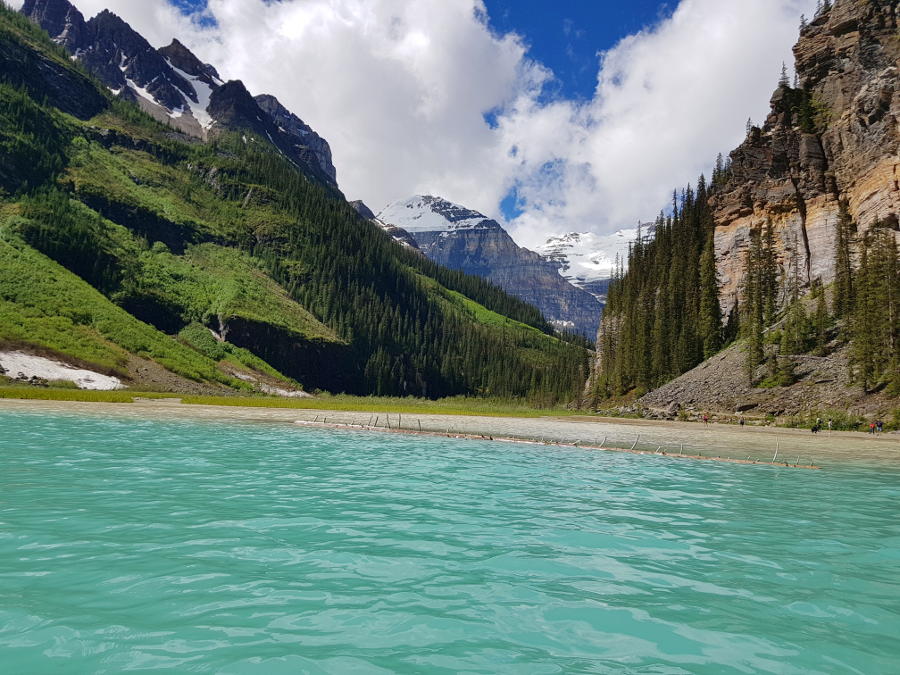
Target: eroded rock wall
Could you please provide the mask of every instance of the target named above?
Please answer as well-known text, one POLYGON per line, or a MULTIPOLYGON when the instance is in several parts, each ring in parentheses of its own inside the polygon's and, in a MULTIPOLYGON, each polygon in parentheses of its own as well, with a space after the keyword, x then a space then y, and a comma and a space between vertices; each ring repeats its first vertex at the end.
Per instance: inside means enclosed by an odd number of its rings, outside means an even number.
POLYGON ((751 129, 745 142, 731 154, 731 170, 713 200, 717 228, 715 239, 722 305, 728 312, 738 299, 743 281, 743 266, 751 229, 772 222, 785 284, 796 280, 803 288, 818 279, 827 284, 834 279, 834 244, 842 202, 862 234, 877 222, 888 222, 896 231, 900 209, 900 143, 900 42, 897 23, 897 3, 880 0, 836 0, 835 5, 804 28, 794 49, 799 81, 796 88, 780 86, 771 100, 771 112, 762 127, 751 129), (804 98, 813 115, 804 121, 798 103, 804 98))

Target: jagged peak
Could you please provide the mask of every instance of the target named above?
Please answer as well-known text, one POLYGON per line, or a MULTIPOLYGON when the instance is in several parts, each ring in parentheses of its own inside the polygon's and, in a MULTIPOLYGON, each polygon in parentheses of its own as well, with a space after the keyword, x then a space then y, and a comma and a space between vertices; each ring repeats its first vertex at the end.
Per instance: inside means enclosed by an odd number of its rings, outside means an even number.
POLYGON ((261 103, 264 102, 269 105, 279 108, 287 112, 287 109, 281 103, 278 98, 273 95, 269 94, 261 94, 255 97, 257 101, 261 103))
POLYGON ((161 55, 169 61, 171 65, 189 75, 196 77, 204 77, 217 85, 222 82, 218 72, 212 65, 202 62, 192 51, 176 38, 169 45, 158 50, 161 55))
POLYGON ((80 13, 68 0, 25 0, 20 12, 26 15, 30 15, 35 12, 48 11, 65 12, 74 11, 80 13))
POLYGON ((76 49, 86 25, 83 14, 67 0, 26 0, 20 12, 51 35, 55 41, 71 49, 76 49))
MULTIPOLYGON (((89 29, 98 33, 109 35, 115 40, 123 38, 133 41, 132 44, 136 45, 137 49, 133 50, 134 54, 150 51, 156 52, 147 40, 126 21, 109 9, 105 9, 90 19, 86 24, 89 29)), ((118 44, 120 48, 124 45, 118 44)))
POLYGON ((274 95, 268 94, 263 94, 253 97, 258 105, 277 122, 286 121, 297 127, 296 131, 302 135, 314 133, 312 129, 300 118, 294 113, 285 107, 274 95))
POLYGON ((128 27, 131 30, 131 26, 126 21, 109 9, 107 7, 89 20, 92 22, 101 22, 115 24, 128 27))

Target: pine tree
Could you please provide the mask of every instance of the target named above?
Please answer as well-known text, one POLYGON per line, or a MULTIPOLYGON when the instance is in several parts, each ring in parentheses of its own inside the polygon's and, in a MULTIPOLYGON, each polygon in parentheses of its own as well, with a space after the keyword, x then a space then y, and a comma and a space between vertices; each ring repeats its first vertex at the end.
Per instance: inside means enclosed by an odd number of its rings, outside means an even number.
POLYGON ((884 385, 892 392, 900 393, 900 376, 897 371, 900 360, 900 282, 900 259, 895 235, 890 229, 877 224, 862 238, 857 286, 856 305, 850 332, 852 337, 852 365, 857 381, 867 390, 884 385))
POLYGON ((768 220, 764 229, 759 263, 760 269, 760 293, 763 306, 763 322, 766 327, 774 324, 777 306, 778 284, 778 265, 776 255, 776 246, 773 222, 768 220))
POLYGON ((763 262, 764 258, 762 237, 759 229, 754 228, 750 233, 750 245, 746 255, 744 266, 744 286, 743 290, 744 302, 743 306, 745 315, 741 323, 744 335, 747 341, 747 347, 745 361, 745 369, 748 380, 752 383, 754 379, 755 368, 764 360, 763 340, 764 318, 764 299, 763 262))
POLYGON ((782 357, 778 359, 778 366, 776 380, 778 385, 782 387, 786 387, 790 386, 796 382, 795 363, 790 357, 782 357))
POLYGON ((838 318, 845 318, 851 315, 855 302, 855 291, 853 282, 852 237, 855 229, 846 203, 841 202, 838 222, 836 227, 835 252, 834 314, 838 318))
POLYGON ((722 345, 722 319, 716 268, 713 233, 709 233, 700 262, 700 280, 701 288, 699 333, 702 341, 704 358, 709 358, 719 351, 722 345))
POLYGON ((782 332, 781 351, 783 355, 805 354, 809 349, 811 328, 809 318, 805 309, 803 300, 797 300, 790 305, 785 318, 782 332))
POLYGON ((861 385, 865 391, 869 390, 875 379, 877 353, 875 315, 877 309, 874 297, 873 269, 870 264, 871 237, 865 236, 861 242, 860 261, 853 319, 851 327, 852 341, 852 365, 854 377, 861 385))
POLYGON ((820 356, 825 354, 829 338, 829 328, 830 320, 828 311, 825 291, 819 283, 814 289, 816 301, 816 308, 813 323, 813 329, 815 338, 815 353, 820 356))
POLYGON ((781 88, 789 88, 790 84, 787 67, 785 62, 783 62, 780 76, 778 86, 781 88))

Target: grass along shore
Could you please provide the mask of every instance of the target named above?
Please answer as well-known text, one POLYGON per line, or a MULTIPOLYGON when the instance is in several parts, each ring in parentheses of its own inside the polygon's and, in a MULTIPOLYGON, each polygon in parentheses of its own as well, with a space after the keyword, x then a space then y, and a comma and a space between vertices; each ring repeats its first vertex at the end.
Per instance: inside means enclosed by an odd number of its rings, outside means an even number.
POLYGON ((137 400, 152 400, 175 399, 186 405, 199 405, 229 407, 335 411, 346 412, 413 414, 457 416, 535 418, 549 416, 576 416, 585 412, 563 408, 537 408, 518 401, 456 397, 434 401, 425 399, 378 397, 362 397, 343 395, 325 395, 315 398, 294 399, 264 396, 209 396, 124 390, 108 391, 95 391, 67 388, 23 386, 0 386, 0 399, 10 399, 128 404, 137 400))
MULTIPOLYGON (((0 399, 97 403, 131 403, 136 400, 179 400, 183 405, 346 412, 409 414, 448 416, 526 418, 590 416, 599 419, 634 421, 652 419, 638 414, 624 414, 615 410, 603 410, 593 413, 561 407, 541 408, 519 401, 457 397, 433 401, 413 398, 367 397, 325 394, 315 398, 294 399, 260 395, 217 396, 135 391, 131 390, 99 391, 85 390, 69 387, 40 387, 12 384, 0 384, 0 399)), ((804 414, 779 418, 710 412, 711 423, 718 426, 737 426, 741 417, 745 417, 748 425, 762 428, 807 429, 818 419, 834 421, 833 431, 868 432, 868 419, 831 408, 804 414)), ((900 431, 900 408, 885 416, 885 431, 900 431)), ((686 417, 679 417, 678 421, 702 424, 699 420, 690 420, 686 417)))

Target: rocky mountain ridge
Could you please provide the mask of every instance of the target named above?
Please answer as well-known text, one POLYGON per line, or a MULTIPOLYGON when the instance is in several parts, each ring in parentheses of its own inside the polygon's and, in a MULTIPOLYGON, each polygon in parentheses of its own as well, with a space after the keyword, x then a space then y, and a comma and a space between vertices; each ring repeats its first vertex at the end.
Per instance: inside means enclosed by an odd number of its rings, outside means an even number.
POLYGON ((844 211, 862 234, 881 220, 897 231, 900 208, 900 52, 896 3, 873 0, 838 0, 803 28, 794 50, 798 80, 794 87, 784 80, 771 98, 771 112, 761 127, 750 128, 746 141, 732 153, 725 182, 714 195, 715 249, 722 304, 726 313, 736 304, 744 281, 743 265, 751 230, 772 222, 783 280, 783 298, 793 282, 805 289, 817 280, 827 284, 835 279, 834 255, 837 225, 844 211))
POLYGON ((157 50, 127 23, 107 9, 88 20, 67 0, 26 0, 20 12, 46 31, 116 95, 136 103, 151 116, 187 134, 205 140, 225 131, 248 130, 267 138, 287 157, 315 179, 332 187, 337 187, 336 173, 329 144, 270 95, 252 97, 241 82, 223 82, 214 66, 203 63, 176 38, 170 45, 157 50))
POLYGON ((508 292, 538 307, 549 321, 559 329, 576 332, 591 338, 596 334, 602 309, 600 301, 589 292, 572 284, 559 273, 560 263, 518 245, 500 224, 480 213, 438 197, 420 195, 388 205, 373 220, 405 246, 417 249, 430 259, 444 266, 488 279, 508 292))

